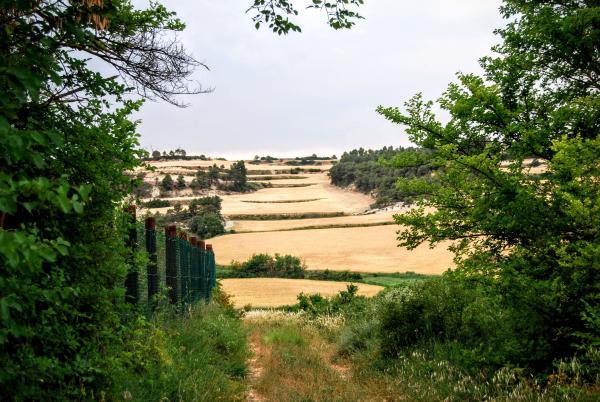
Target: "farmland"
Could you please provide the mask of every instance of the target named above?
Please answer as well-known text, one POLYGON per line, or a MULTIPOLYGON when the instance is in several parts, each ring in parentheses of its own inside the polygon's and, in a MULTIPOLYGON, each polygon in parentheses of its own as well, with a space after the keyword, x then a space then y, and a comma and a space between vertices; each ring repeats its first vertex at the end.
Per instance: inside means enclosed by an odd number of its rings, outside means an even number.
MULTIPOLYGON (((232 295, 234 304, 236 308, 241 308, 248 305, 255 307, 275 307, 283 305, 291 305, 297 302, 296 295, 301 293, 310 294, 318 294, 329 297, 332 296, 345 289, 348 283, 344 282, 323 281, 294 279, 272 278, 250 278, 246 279, 224 279, 220 281, 225 292, 232 295)), ((357 284, 358 288, 358 294, 365 296, 373 296, 383 289, 381 286, 370 285, 366 284, 357 284)))
MULTIPOLYGON (((250 193, 225 193, 212 190, 207 194, 218 194, 222 199, 222 213, 227 218, 231 216, 227 226, 234 232, 210 240, 217 251, 217 264, 227 265, 232 261, 244 261, 256 253, 279 254, 290 254, 303 258, 309 270, 345 270, 368 273, 377 272, 389 273, 410 271, 425 274, 440 274, 453 265, 451 253, 446 250, 447 243, 432 250, 424 244, 413 251, 397 247, 397 236, 398 226, 393 224, 393 215, 402 211, 400 207, 369 211, 370 206, 374 201, 373 197, 353 190, 337 187, 330 184, 327 170, 332 166, 332 161, 316 161, 314 165, 294 166, 294 168, 313 169, 310 173, 304 172, 289 178, 289 159, 270 163, 254 164, 246 163, 249 180, 265 177, 264 172, 269 172, 269 182, 304 186, 263 188, 250 193), (298 216, 311 218, 305 219, 292 219, 298 216)), ((153 162, 156 171, 144 179, 150 183, 164 173, 186 171, 188 181, 196 170, 205 168, 215 163, 227 167, 231 165, 231 161, 174 160, 153 162)), ((185 189, 165 198, 171 202, 185 205, 198 196, 185 189)), ((168 208, 151 209, 155 212, 167 212, 168 208)))

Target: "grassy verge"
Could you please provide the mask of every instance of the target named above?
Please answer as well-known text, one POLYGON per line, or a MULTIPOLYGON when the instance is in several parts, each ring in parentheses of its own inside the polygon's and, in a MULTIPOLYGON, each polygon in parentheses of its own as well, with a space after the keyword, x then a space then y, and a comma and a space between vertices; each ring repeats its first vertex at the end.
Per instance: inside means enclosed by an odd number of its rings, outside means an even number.
POLYGON ((385 316, 385 304, 410 297, 406 289, 399 293, 395 289, 371 299, 362 298, 349 291, 330 299, 304 296, 297 305, 282 311, 250 311, 245 318, 245 325, 251 335, 251 342, 255 356, 255 364, 260 375, 253 379, 252 386, 262 401, 314 401, 476 401, 483 400, 508 401, 597 401, 599 396, 598 377, 591 383, 583 363, 576 359, 558 363, 546 378, 534 377, 524 369, 506 366, 481 370, 462 367, 460 362, 452 362, 460 345, 444 342, 440 339, 433 342, 417 343, 404 349, 398 356, 386 357, 381 353, 386 330, 381 321, 385 316))
POLYGON ((124 400, 139 401, 240 401, 245 391, 246 362, 248 355, 246 335, 239 319, 231 308, 225 308, 215 303, 195 307, 186 318, 164 314, 146 324, 145 329, 140 329, 129 343, 131 359, 139 361, 121 375, 120 392, 124 400))
POLYGON ((413 272, 397 273, 363 273, 347 271, 317 270, 308 270, 304 269, 292 271, 282 271, 278 272, 271 270, 263 272, 250 271, 242 269, 239 265, 217 266, 217 278, 245 278, 266 277, 279 278, 302 279, 348 282, 362 283, 390 287, 408 286, 413 283, 430 279, 437 277, 437 276, 419 274, 413 272))
POLYGON ((234 214, 228 215, 229 220, 279 220, 302 219, 325 218, 347 216, 344 212, 330 212, 326 213, 320 212, 310 212, 306 213, 295 213, 273 214, 234 214))

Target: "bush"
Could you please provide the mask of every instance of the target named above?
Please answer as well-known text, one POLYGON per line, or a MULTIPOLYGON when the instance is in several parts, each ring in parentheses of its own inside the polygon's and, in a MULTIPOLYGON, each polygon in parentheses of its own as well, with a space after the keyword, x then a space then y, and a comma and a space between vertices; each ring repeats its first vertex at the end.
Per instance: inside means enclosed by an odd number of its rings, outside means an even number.
POLYGON ((194 233, 198 235, 202 239, 207 239, 224 233, 225 231, 223 223, 221 219, 220 215, 213 212, 208 212, 201 215, 195 216, 191 221, 190 226, 190 230, 194 233))
POLYGON ((245 276, 252 277, 280 277, 303 278, 306 267, 300 258, 289 255, 282 255, 276 254, 273 256, 266 254, 255 254, 248 260, 240 265, 237 270, 245 276))
POLYGON ((157 199, 153 199, 151 200, 146 202, 141 205, 146 208, 159 208, 168 207, 170 206, 170 202, 166 200, 157 199))

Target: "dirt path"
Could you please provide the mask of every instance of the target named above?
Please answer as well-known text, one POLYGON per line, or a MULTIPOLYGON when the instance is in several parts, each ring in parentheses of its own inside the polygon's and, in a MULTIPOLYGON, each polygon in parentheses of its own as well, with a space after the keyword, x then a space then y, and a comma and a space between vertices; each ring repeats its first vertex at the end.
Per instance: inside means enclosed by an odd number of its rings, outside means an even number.
POLYGON ((381 385, 374 382, 366 382, 356 375, 350 362, 338 357, 335 343, 323 332, 323 328, 318 328, 300 315, 290 313, 253 311, 243 319, 249 334, 249 340, 253 355, 248 362, 249 367, 248 390, 246 394, 246 401, 276 402, 283 401, 295 402, 308 401, 379 401, 386 400, 381 385))

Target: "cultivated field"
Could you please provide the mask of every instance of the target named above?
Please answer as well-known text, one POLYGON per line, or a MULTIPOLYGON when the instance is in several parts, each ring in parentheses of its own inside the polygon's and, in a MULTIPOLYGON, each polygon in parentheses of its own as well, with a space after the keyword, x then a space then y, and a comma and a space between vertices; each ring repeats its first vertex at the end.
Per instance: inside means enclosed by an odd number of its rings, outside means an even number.
POLYGON ((440 274, 453 265, 451 253, 442 245, 432 250, 425 244, 412 251, 397 247, 396 232, 399 228, 395 225, 380 226, 305 230, 273 232, 246 233, 227 235, 211 239, 216 251, 217 264, 229 264, 231 260, 244 261, 256 253, 281 254, 289 254, 301 257, 305 260, 309 270, 320 270, 327 269, 340 271, 345 270, 360 272, 404 272, 411 271, 424 274, 440 274))
MULTIPOLYGON (((344 282, 322 281, 298 279, 266 278, 246 278, 244 279, 223 279, 220 281, 226 293, 232 295, 234 304, 236 308, 241 308, 249 304, 255 307, 274 307, 295 304, 297 301, 297 295, 301 293, 310 294, 320 293, 323 296, 332 296, 345 289, 349 283, 344 282)), ((357 285, 359 289, 357 294, 367 296, 374 296, 384 287, 359 283, 357 285)))
MULTIPOLYGON (((305 172, 292 176, 288 172, 293 167, 278 161, 268 164, 264 163, 257 165, 246 163, 249 179, 270 177, 267 182, 277 186, 243 194, 225 194, 212 190, 204 194, 193 195, 190 190, 184 190, 167 199, 187 204, 193 198, 217 194, 222 197, 222 212, 225 217, 237 217, 229 221, 227 227, 237 232, 215 238, 210 241, 215 247, 218 264, 229 264, 232 260, 243 261, 257 253, 290 254, 302 258, 310 269, 349 270, 359 272, 403 272, 410 271, 427 274, 440 274, 453 265, 451 253, 446 250, 446 245, 430 250, 425 244, 412 252, 397 247, 396 232, 399 228, 393 222, 393 214, 401 211, 388 210, 365 213, 374 201, 373 197, 348 189, 342 189, 330 184, 327 171, 332 165, 330 161, 318 161, 319 165, 306 165, 305 169, 324 169, 324 172, 305 172), (337 214, 345 216, 329 217, 316 217, 309 219, 281 219, 290 214, 337 214), (266 171, 272 172, 265 176, 266 171)), ((230 166, 232 161, 204 161, 195 160, 154 162, 158 171, 184 169, 193 174, 196 168, 209 166, 213 164, 230 166)), ((164 213, 170 208, 152 209, 152 211, 164 213)), ((145 180, 154 180, 150 175, 145 180)))

